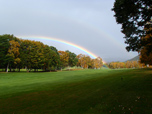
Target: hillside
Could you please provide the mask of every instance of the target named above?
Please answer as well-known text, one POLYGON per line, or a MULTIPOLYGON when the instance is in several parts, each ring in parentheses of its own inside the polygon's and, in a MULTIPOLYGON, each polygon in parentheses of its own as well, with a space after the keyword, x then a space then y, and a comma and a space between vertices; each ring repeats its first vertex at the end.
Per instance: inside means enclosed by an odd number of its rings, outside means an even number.
MULTIPOLYGON (((128 61, 139 61, 139 55, 135 56, 134 58, 127 60, 128 61)), ((125 61, 125 62, 126 62, 126 61, 125 61)))

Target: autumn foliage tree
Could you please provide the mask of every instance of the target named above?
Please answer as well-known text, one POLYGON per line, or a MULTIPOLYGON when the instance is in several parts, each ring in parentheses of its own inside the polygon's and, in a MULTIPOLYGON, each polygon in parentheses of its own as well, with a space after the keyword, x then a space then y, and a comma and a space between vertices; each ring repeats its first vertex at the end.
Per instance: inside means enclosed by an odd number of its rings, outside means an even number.
POLYGON ((83 68, 83 59, 85 55, 81 54, 77 55, 78 60, 77 65, 77 66, 81 66, 79 67, 83 68))
POLYGON ((58 51, 49 46, 37 41, 25 40, 17 38, 12 35, 5 34, 7 35, 0 35, 0 59, 1 65, 0 63, 0 68, 5 68, 7 72, 9 67, 10 71, 13 69, 19 68, 17 69, 25 68, 28 70, 26 71, 31 71, 33 68, 36 72, 36 69, 43 69, 43 67, 45 71, 49 69, 49 71, 52 66, 57 67, 60 63, 58 51))
POLYGON ((103 64, 102 59, 103 58, 97 57, 96 59, 92 59, 92 67, 96 69, 101 68, 103 64))
POLYGON ((89 67, 91 64, 91 58, 90 57, 83 54, 80 54, 77 56, 78 60, 78 64, 77 65, 82 67, 83 68, 89 68, 89 67))
POLYGON ((95 59, 91 59, 90 56, 82 54, 80 54, 77 56, 78 60, 77 66, 81 66, 83 68, 88 68, 86 69, 91 68, 101 68, 103 64, 102 60, 103 59, 99 57, 95 59))
POLYGON ((44 71, 48 71, 56 69, 57 69, 58 66, 60 62, 59 61, 59 55, 56 48, 54 47, 49 47, 48 45, 44 45, 43 43, 35 41, 27 40, 21 40, 21 46, 20 50, 21 54, 21 58, 22 62, 21 66, 25 66, 27 69, 29 71, 33 69, 35 69, 36 72, 36 69, 40 69, 41 67, 44 71), (52 68, 53 66, 53 69, 52 68))
POLYGON ((125 62, 113 62, 109 63, 109 68, 115 69, 126 68, 141 68, 142 66, 142 64, 138 61, 129 61, 125 62))
POLYGON ((145 46, 143 46, 139 52, 140 52, 140 62, 146 64, 152 65, 152 50, 151 52, 152 48, 152 19, 151 22, 147 23, 145 27, 145 29, 146 33, 147 33, 145 37, 142 37, 143 42, 145 42, 145 46))
MULTIPOLYGON (((9 41, 10 46, 8 50, 7 56, 11 58, 9 62, 10 66, 13 65, 11 66, 14 67, 18 66, 16 65, 19 64, 21 61, 19 57, 20 54, 19 49, 20 46, 18 42, 13 40, 9 41)), ((10 67, 10 68, 11 68, 11 67, 10 67)))
POLYGON ((147 64, 152 65, 152 53, 147 54, 147 50, 148 51, 146 47, 143 47, 143 49, 141 49, 140 54, 140 62, 145 64, 147 65, 149 65, 147 64))
POLYGON ((63 70, 61 69, 65 67, 68 66, 69 58, 69 53, 68 53, 64 51, 58 51, 58 52, 60 56, 60 60, 61 70, 63 70))

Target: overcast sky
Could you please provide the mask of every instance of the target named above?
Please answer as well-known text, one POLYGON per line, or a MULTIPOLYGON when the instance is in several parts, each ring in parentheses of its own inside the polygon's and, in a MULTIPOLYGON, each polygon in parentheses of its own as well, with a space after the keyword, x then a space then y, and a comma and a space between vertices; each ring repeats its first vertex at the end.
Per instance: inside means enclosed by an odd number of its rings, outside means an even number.
MULTIPOLYGON (((125 48, 126 46, 125 41, 123 37, 124 36, 121 32, 121 25, 117 24, 113 15, 115 14, 111 10, 114 4, 114 0, 0 0, 0 35, 5 34, 13 34, 17 37, 41 36, 52 37, 67 41, 73 43, 82 47, 88 50, 96 55, 101 57, 104 61, 108 62, 113 61, 125 61, 132 58, 138 54, 135 52, 127 52, 125 48)), ((64 50, 62 51, 68 50, 77 54, 81 53, 85 54, 85 53, 77 49, 70 46, 53 41, 48 40, 39 40, 46 44, 54 46, 59 50, 64 50)), ((38 40, 40 39, 35 39, 38 40)))

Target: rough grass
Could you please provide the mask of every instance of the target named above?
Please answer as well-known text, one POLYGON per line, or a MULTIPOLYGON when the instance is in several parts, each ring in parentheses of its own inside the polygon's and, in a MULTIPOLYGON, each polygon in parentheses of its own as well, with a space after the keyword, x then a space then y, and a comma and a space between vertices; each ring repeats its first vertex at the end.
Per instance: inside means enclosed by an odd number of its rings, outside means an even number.
POLYGON ((148 114, 152 113, 152 69, 133 69, 127 70, 129 69, 117 70, 103 69, 101 70, 82 70, 74 71, 54 72, 50 72, 28 73, 24 72, 18 73, 19 72, 9 73, 0 73, 0 114, 34 114, 32 113, 41 114, 101 114, 105 114, 109 113, 116 114, 148 114))

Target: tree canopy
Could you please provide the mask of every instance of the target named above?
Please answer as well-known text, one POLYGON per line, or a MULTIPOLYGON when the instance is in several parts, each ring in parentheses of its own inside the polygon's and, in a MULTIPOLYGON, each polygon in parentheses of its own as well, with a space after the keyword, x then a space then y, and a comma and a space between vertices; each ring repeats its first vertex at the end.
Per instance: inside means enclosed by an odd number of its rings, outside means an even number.
MULTIPOLYGON (((141 39, 147 35, 147 34, 152 33, 152 30, 151 30, 147 32, 145 29, 145 26, 148 30, 150 27, 148 23, 151 23, 152 15, 152 0, 115 0, 115 2, 112 10, 116 13, 115 14, 114 17, 116 18, 116 22, 119 24, 122 24, 122 33, 126 36, 123 38, 127 39, 125 41, 125 43, 129 45, 125 48, 129 51, 140 51, 140 50, 142 47, 147 45, 147 43, 151 42, 152 44, 152 37, 148 40, 146 41, 141 39)), ((150 46, 149 46, 148 50, 150 50, 149 53, 152 51, 152 45, 150 46)))
POLYGON ((75 66, 77 64, 78 60, 78 58, 75 58, 78 56, 76 54, 71 52, 68 50, 65 51, 69 54, 68 66, 69 65, 71 67, 75 66))
MULTIPOLYGON (((64 68, 68 66, 72 67, 77 65, 79 59, 76 54, 67 50, 68 51, 58 51, 56 48, 56 47, 46 45, 41 42, 37 41, 26 40, 20 39, 12 35, 7 34, 3 35, 0 35, 0 69, 4 69, 8 72, 8 69, 10 69, 9 71, 15 71, 15 69, 19 69, 19 72, 21 68, 25 68, 28 72, 34 69, 34 71, 38 71, 36 70, 41 69, 44 71, 56 70, 60 68, 64 68)), ((89 66, 91 66, 91 58, 88 56, 82 55, 85 57, 81 60, 85 68, 94 68, 89 66)), ((97 65, 100 67, 103 65, 97 65)), ((101 61, 99 62, 102 62, 102 59, 100 59, 101 61)))

